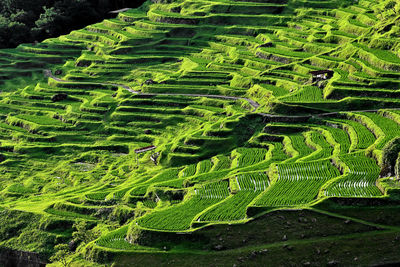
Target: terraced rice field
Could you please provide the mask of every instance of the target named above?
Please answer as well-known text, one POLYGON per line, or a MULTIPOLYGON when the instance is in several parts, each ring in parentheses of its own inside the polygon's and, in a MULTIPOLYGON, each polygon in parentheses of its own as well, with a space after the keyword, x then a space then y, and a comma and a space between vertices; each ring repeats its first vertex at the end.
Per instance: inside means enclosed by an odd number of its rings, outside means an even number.
MULTIPOLYGON (((391 199, 399 187, 393 163, 400 158, 399 147, 388 145, 400 137, 400 58, 397 13, 378 13, 379 1, 370 0, 350 1, 329 0, 323 1, 229 1, 180 0, 172 2, 148 3, 138 9, 132 9, 104 21, 39 44, 24 44, 15 49, 0 50, 0 106, 0 169, 1 177, 0 208, 35 213, 47 220, 70 222, 77 219, 87 221, 99 234, 76 253, 96 261, 112 260, 119 253, 143 251, 158 253, 163 250, 147 241, 171 240, 167 247, 177 240, 170 236, 195 234, 211 225, 247 223, 270 211, 293 209, 310 209, 327 201, 377 201, 391 199), (332 78, 313 81, 310 71, 333 70, 332 78), (155 145, 154 150, 138 154, 134 150, 155 145)), ((37 230, 44 235, 48 229, 37 230)))

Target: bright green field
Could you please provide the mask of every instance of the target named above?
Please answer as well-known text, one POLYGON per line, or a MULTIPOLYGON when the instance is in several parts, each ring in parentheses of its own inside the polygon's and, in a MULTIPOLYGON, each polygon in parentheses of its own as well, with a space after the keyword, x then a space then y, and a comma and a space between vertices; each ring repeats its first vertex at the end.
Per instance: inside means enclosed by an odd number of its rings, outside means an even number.
POLYGON ((38 44, 24 44, 15 49, 0 50, 0 220, 0 247, 36 252, 48 263, 56 244, 76 244, 67 258, 76 266, 106 265, 163 266, 169 264, 181 266, 324 265, 369 265, 400 262, 396 252, 400 230, 399 201, 400 176, 400 4, 385 8, 389 1, 360 0, 356 2, 348 0, 265 0, 233 1, 180 0, 174 1, 146 2, 140 9, 132 9, 102 22, 38 44), (333 78, 313 83, 309 71, 333 69, 333 78), (157 148, 137 155, 134 150, 152 145, 157 148), (151 158, 156 152, 158 156, 155 165, 151 158), (378 252, 381 246, 387 246, 386 252, 378 252), (358 248, 368 242, 364 250, 358 248))

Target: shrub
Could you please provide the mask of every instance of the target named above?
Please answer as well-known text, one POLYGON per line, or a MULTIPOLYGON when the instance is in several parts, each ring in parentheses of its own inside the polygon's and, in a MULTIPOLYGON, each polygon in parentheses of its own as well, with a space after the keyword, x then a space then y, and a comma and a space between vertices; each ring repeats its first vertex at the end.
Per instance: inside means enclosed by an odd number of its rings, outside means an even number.
POLYGON ((400 151, 400 137, 397 137, 393 139, 388 143, 387 143, 383 149, 382 160, 382 169, 381 176, 385 176, 389 175, 390 176, 394 174, 396 170, 395 166, 398 164, 399 158, 398 158, 400 151))
POLYGON ((71 261, 72 260, 67 258, 73 253, 69 250, 69 246, 66 244, 59 244, 55 246, 56 253, 52 256, 50 258, 51 261, 54 262, 59 262, 65 267, 70 266, 71 261))
POLYGON ((397 158, 395 166, 395 171, 394 169, 395 173, 396 179, 400 180, 400 153, 399 153, 397 158))
POLYGON ((141 239, 143 236, 143 230, 139 228, 136 224, 132 224, 127 233, 127 240, 132 244, 139 244, 141 239))

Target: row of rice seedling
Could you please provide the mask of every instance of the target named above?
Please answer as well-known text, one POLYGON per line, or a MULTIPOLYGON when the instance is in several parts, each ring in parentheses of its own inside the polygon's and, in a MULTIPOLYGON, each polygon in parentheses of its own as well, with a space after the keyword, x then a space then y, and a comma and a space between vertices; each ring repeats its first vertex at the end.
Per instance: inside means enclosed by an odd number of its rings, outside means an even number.
POLYGON ((211 169, 213 165, 212 161, 210 160, 202 160, 204 161, 200 161, 197 165, 197 169, 196 174, 200 174, 209 172, 211 169))
POLYGON ((324 192, 325 196, 346 197, 370 197, 383 195, 376 185, 376 182, 379 177, 380 169, 374 160, 365 156, 363 153, 356 153, 358 154, 341 155, 340 159, 346 166, 343 176, 331 183, 324 192))
POLYGON ((217 171, 221 170, 228 169, 231 167, 231 161, 229 157, 224 155, 219 155, 215 157, 214 165, 213 166, 212 171, 217 171))
MULTIPOLYGON (((221 105, 207 105, 207 101, 188 100, 170 96, 146 97, 128 97, 126 92, 113 86, 101 86, 98 82, 116 81, 134 86, 138 90, 171 93, 190 93, 197 92, 227 95, 244 95, 250 87, 253 96, 266 101, 275 101, 271 94, 286 102, 295 102, 296 108, 300 107, 302 102, 324 102, 322 89, 301 84, 310 77, 308 72, 313 69, 339 68, 339 64, 343 64, 343 83, 358 78, 362 84, 374 83, 370 76, 357 74, 362 69, 370 67, 359 60, 377 61, 367 53, 371 53, 390 62, 399 63, 389 54, 369 50, 370 46, 360 46, 358 55, 350 56, 348 62, 342 63, 342 58, 349 56, 337 45, 345 40, 352 41, 358 37, 348 33, 362 32, 366 22, 373 23, 373 19, 362 18, 355 12, 341 11, 355 17, 353 18, 324 10, 313 13, 309 10, 302 10, 302 15, 290 28, 286 27, 287 13, 280 14, 288 1, 278 3, 196 2, 212 15, 202 15, 199 7, 194 16, 193 2, 149 5, 148 18, 145 12, 127 12, 119 15, 120 21, 110 20, 73 33, 61 39, 68 43, 75 42, 94 51, 83 52, 80 58, 65 65, 67 72, 64 78, 74 82, 65 83, 53 81, 24 91, 24 97, 11 96, 2 107, 18 112, 24 110, 25 116, 9 116, 10 125, 14 117, 41 125, 52 126, 47 133, 58 142, 87 144, 86 150, 98 150, 108 136, 107 144, 124 145, 141 138, 139 143, 156 143, 162 145, 178 137, 176 129, 188 124, 204 126, 207 120, 214 121, 218 114, 229 115, 240 108, 231 101, 221 105), (69 98, 61 103, 51 103, 50 98, 57 93, 67 93, 69 98), (46 115, 40 116, 25 111, 31 107, 37 111, 47 111, 46 115), (197 30, 193 23, 205 24, 206 31, 197 30), (76 137, 66 134, 66 128, 76 129, 76 137), (267 10, 275 15, 259 15, 267 10), (232 28, 214 25, 237 25, 232 28), (258 75, 268 69, 269 75, 258 75), (337 54, 327 53, 336 49, 337 54), (196 52, 190 59, 187 55, 196 52), (57 114, 58 119, 49 115, 57 114), (256 83, 266 83, 258 87, 256 83), (270 26, 275 23, 280 27, 270 26)), ((266 174, 256 172, 237 175, 236 180, 238 191, 230 195, 227 182, 210 183, 195 188, 182 203, 171 202, 172 206, 165 208, 153 201, 142 199, 151 185, 181 188, 184 182, 202 183, 223 178, 230 173, 231 158, 217 155, 217 162, 203 159, 208 157, 201 153, 201 146, 218 149, 224 154, 234 148, 223 148, 233 130, 218 132, 225 137, 193 133, 182 145, 162 153, 192 160, 185 168, 168 169, 156 175, 140 176, 139 172, 147 172, 151 167, 147 165, 140 169, 126 168, 82 175, 84 183, 87 176, 118 181, 128 179, 111 193, 98 191, 85 193, 88 200, 101 200, 112 196, 118 201, 133 199, 142 200, 145 207, 154 210, 136 221, 140 226, 160 230, 181 231, 190 229, 193 221, 225 221, 246 219, 247 206, 258 197, 255 205, 280 207, 306 204, 314 200, 323 184, 340 174, 328 161, 278 165, 270 187, 266 174)), ((368 129, 355 121, 345 122, 351 139, 340 129, 313 126, 313 131, 300 135, 289 135, 293 149, 298 152, 296 159, 311 160, 331 157, 337 150, 334 142, 339 143, 341 156, 350 150, 350 139, 354 149, 364 149, 374 143, 374 137, 368 129)), ((246 170, 266 170, 272 163, 287 160, 282 144, 267 138, 257 144, 269 148, 237 148, 234 166, 246 170)), ((369 176, 361 171, 369 162, 359 165, 346 158, 341 158, 349 168, 347 180, 341 183, 340 177, 327 191, 342 190, 343 194, 375 195, 376 188, 372 185, 376 172, 368 170, 369 176)), ((105 247, 130 250, 135 248, 124 240, 125 228, 98 239, 97 244, 105 247)), ((35 136, 19 129, 11 137, 23 136, 25 141, 37 138, 33 145, 45 145, 57 150, 42 136, 35 136)), ((45 211, 58 215, 90 219, 89 215, 66 209, 52 208, 45 211)), ((329 7, 341 1, 301 1, 292 2, 293 6, 329 7)), ((398 129, 382 126, 375 123, 392 137, 398 129)), ((41 47, 25 47, 20 50, 42 53, 41 47)), ((374 62, 376 76, 381 75, 382 64, 374 62)), ((63 50, 50 48, 48 52, 53 55, 63 50)), ((8 188, 23 192, 23 187, 11 186, 8 188)), ((5 135, 14 129, 4 125, 5 135)), ((59 60, 59 56, 50 56, 47 60, 59 60)), ((68 58, 75 54, 67 49, 68 58)), ((359 82, 351 81, 350 88, 359 82)), ((386 77, 394 74, 385 73, 386 77)))
MULTIPOLYGON (((304 17, 299 22, 293 23, 293 27, 298 32, 304 35, 302 42, 296 40, 293 36, 294 34, 290 32, 290 28, 279 29, 278 35, 281 40, 285 40, 296 45, 300 46, 305 50, 310 52, 319 53, 316 51, 322 51, 321 46, 327 42, 331 42, 333 48, 339 43, 350 42, 357 38, 358 34, 350 34, 347 32, 360 31, 365 30, 366 25, 373 25, 378 21, 374 16, 371 9, 363 9, 361 12, 354 15, 338 16, 335 17, 335 11, 331 14, 316 14, 311 11, 305 12, 304 17), (311 31, 316 28, 320 29, 316 35, 311 31), (319 44, 313 48, 313 40, 319 44), (322 17, 317 21, 314 17, 322 17), (329 25, 329 30, 323 26, 329 25)), ((341 64, 340 70, 344 70, 343 66, 347 65, 351 76, 357 76, 357 82, 351 82, 355 86, 361 86, 371 87, 372 84, 377 84, 377 80, 370 80, 366 82, 360 82, 357 74, 363 74, 365 70, 360 67, 354 70, 354 66, 359 66, 357 62, 362 61, 361 57, 373 62, 375 66, 379 66, 381 70, 378 75, 384 75, 385 70, 392 67, 396 67, 394 63, 398 63, 398 57, 396 60, 394 53, 389 52, 384 49, 371 49, 374 45, 366 45, 361 43, 356 45, 353 50, 361 49, 360 53, 353 54, 351 61, 343 63, 342 60, 347 59, 346 56, 341 56, 339 51, 335 57, 315 57, 311 59, 313 64, 325 68, 333 68, 341 64), (386 62, 379 62, 379 60, 386 61, 386 62), (375 54, 376 56, 370 55, 375 54)), ((358 90, 357 96, 362 97, 366 97, 369 92, 358 90)), ((378 96, 381 98, 388 98, 388 89, 378 96)), ((376 94, 379 87, 375 86, 371 92, 376 94)), ((340 96, 343 98, 348 96, 347 94, 340 96)), ((379 47, 383 47, 384 41, 379 47)))
MULTIPOLYGON (((360 113, 366 116, 372 120, 374 124, 376 124, 383 132, 384 137, 380 141, 376 146, 377 149, 381 149, 388 142, 395 137, 399 136, 400 129, 400 125, 388 118, 379 115, 375 113, 360 113)), ((373 126, 371 125, 371 127, 375 127, 373 126)))
POLYGON ((326 140, 322 134, 316 131, 305 132, 306 141, 307 145, 308 145, 316 150, 315 151, 309 155, 301 159, 302 161, 306 161, 317 160, 331 157, 333 152, 333 148, 326 140))
POLYGON ((294 150, 298 153, 296 157, 295 157, 290 160, 295 160, 300 159, 314 152, 313 148, 312 150, 308 145, 306 145, 304 136, 299 134, 300 135, 289 135, 288 137, 290 138, 291 144, 294 150))
POLYGON ((322 91, 320 88, 312 86, 307 86, 297 91, 295 91, 295 92, 283 97, 279 98, 281 101, 288 102, 317 102, 325 100, 323 98, 322 91))
POLYGON ((400 124, 400 110, 393 110, 383 109, 385 110, 380 110, 378 113, 382 116, 386 117, 392 120, 398 124, 400 124))
POLYGON ((15 183, 7 187, 7 191, 11 193, 18 194, 31 194, 35 192, 35 190, 27 187, 22 184, 18 183, 15 183))
POLYGON ((195 164, 190 164, 192 165, 187 165, 180 173, 180 177, 186 177, 193 176, 196 172, 197 165, 195 164))
POLYGON ((290 206, 303 205, 315 200, 318 195, 320 189, 324 184, 328 180, 316 180, 312 179, 310 180, 301 180, 297 181, 289 180, 279 180, 275 183, 263 194, 253 204, 256 206, 264 206, 271 207, 290 206))
POLYGON ((192 222, 196 215, 212 205, 213 205, 226 198, 229 194, 227 181, 222 182, 207 184, 198 189, 195 189, 194 194, 191 198, 171 207, 161 210, 156 210, 153 212, 138 219, 137 223, 142 227, 152 229, 157 229, 169 231, 181 231, 190 229, 192 222))
POLYGON ((178 178, 180 169, 174 168, 170 168, 172 169, 168 169, 156 175, 147 181, 147 183, 156 183, 163 182, 171 180, 178 178))
POLYGON ((260 194, 260 191, 240 191, 235 194, 230 196, 225 200, 218 204, 212 207, 205 212, 200 215, 197 221, 208 221, 212 222, 221 221, 228 221, 241 220, 246 218, 246 213, 247 207, 251 202, 255 198, 260 194))
POLYGON ((259 172, 257 173, 250 173, 240 174, 235 177, 236 181, 238 185, 239 191, 265 191, 269 184, 269 181, 267 175, 263 173, 259 172))
POLYGON ((343 123, 344 127, 344 129, 348 132, 349 136, 351 139, 353 144, 352 145, 353 149, 365 149, 367 148, 374 143, 376 139, 372 132, 367 128, 363 125, 357 122, 350 120, 342 120, 336 119, 335 121, 343 123))
POLYGON ((278 176, 278 180, 284 179, 285 180, 299 180, 322 179, 337 177, 339 173, 337 169, 333 167, 329 161, 325 160, 326 161, 317 161, 306 163, 279 164, 277 166, 278 176))
POLYGON ((93 200, 105 200, 106 196, 111 192, 107 192, 107 191, 105 192, 98 192, 86 194, 86 198, 93 200))
POLYGON ((288 156, 284 151, 284 147, 282 143, 278 142, 271 142, 266 156, 266 160, 260 162, 254 165, 248 166, 241 169, 242 172, 249 171, 257 171, 255 170, 263 171, 267 170, 271 165, 273 163, 275 163, 283 161, 288 160, 288 156))
POLYGON ((253 165, 262 161, 265 160, 267 150, 262 148, 248 148, 242 147, 236 149, 237 153, 239 154, 237 159, 237 163, 236 167, 240 167, 239 168, 253 165))
POLYGON ((222 182, 213 183, 209 183, 204 185, 199 189, 194 189, 195 196, 201 199, 222 199, 226 198, 229 194, 228 187, 228 182, 226 181, 220 181, 222 182))
POLYGON ((241 220, 246 218, 247 206, 262 192, 268 187, 269 183, 268 177, 263 173, 257 173, 250 173, 240 174, 235 177, 236 182, 238 186, 238 191, 232 195, 227 198, 223 201, 207 210, 198 217, 197 221, 226 221, 241 220))
POLYGON ((337 143, 339 143, 340 147, 340 154, 345 154, 349 153, 349 151, 351 144, 349 136, 347 132, 339 128, 334 127, 330 126, 332 127, 321 127, 326 130, 330 133, 337 143))
POLYGON ((371 174, 367 173, 363 174, 357 174, 351 173, 346 175, 341 179, 333 183, 328 187, 324 193, 325 196, 340 197, 370 197, 381 196, 382 193, 375 184, 370 181, 376 180, 378 176, 371 174))
POLYGON ((271 185, 253 204, 255 206, 289 206, 306 204, 314 200, 317 196, 321 187, 329 180, 340 175, 339 171, 328 161, 316 161, 309 163, 301 163, 281 164, 277 165, 277 178, 271 185))
MULTIPOLYGON (((146 195, 148 188, 152 185, 168 186, 170 181, 173 185, 178 178, 179 173, 179 169, 175 168, 171 168, 157 174, 155 175, 148 175, 140 176, 140 178, 137 178, 135 182, 131 185, 121 185, 125 188, 115 190, 110 197, 118 200, 123 198, 129 190, 129 197, 132 197, 136 203, 136 198, 139 197, 141 198, 146 195)), ((182 180, 178 180, 180 181, 180 188, 182 185, 182 180)), ((151 209, 153 206, 153 204, 149 203, 151 209)), ((170 187, 175 187, 174 185, 170 187)))
POLYGON ((147 200, 143 200, 142 202, 144 206, 144 207, 152 209, 156 207, 157 206, 157 202, 151 200, 145 199, 147 200))
POLYGON ((372 48, 370 48, 363 44, 358 43, 353 45, 359 48, 358 53, 359 57, 369 62, 370 64, 382 69, 398 71, 400 68, 400 60, 398 56, 397 56, 393 53, 387 50, 378 49, 372 48))

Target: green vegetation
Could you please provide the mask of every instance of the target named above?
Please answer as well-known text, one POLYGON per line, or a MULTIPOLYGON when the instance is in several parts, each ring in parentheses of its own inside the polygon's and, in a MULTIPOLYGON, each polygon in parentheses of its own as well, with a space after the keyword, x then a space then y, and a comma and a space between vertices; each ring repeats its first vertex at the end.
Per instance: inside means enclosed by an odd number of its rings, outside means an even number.
MULTIPOLYGON (((0 247, 35 252, 46 262, 55 261, 52 265, 93 266, 111 265, 162 266, 168 264, 184 266, 336 265, 369 265, 390 264, 400 261, 395 245, 399 235, 400 165, 399 143, 400 125, 400 71, 399 3, 395 1, 345 0, 204 1, 200 0, 148 1, 139 8, 121 12, 118 16, 73 31, 68 21, 83 17, 82 23, 91 23, 93 16, 85 13, 91 1, 44 1, 31 14, 36 26, 32 30, 20 20, 29 13, 20 6, 30 1, 4 1, 0 18, 0 47, 16 45, 23 41, 31 41, 34 32, 43 38, 64 34, 35 44, 20 44, 17 48, 0 49, 0 218, 0 247), (14 26, 25 28, 25 37, 15 30, 16 39, 9 37, 14 26)), ((123 7, 129 1, 117 1, 123 7)))

